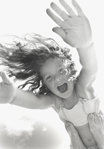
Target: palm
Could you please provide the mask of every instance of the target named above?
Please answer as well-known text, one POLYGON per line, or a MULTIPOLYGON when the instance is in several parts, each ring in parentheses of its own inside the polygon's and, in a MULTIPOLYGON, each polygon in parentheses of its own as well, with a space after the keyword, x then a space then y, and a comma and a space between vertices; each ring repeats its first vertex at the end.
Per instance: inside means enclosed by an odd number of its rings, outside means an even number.
POLYGON ((51 18, 51 19, 57 23, 59 27, 56 27, 52 30, 55 32, 60 36, 62 37, 64 41, 73 47, 79 48, 80 47, 84 47, 90 44, 92 39, 91 28, 88 20, 77 3, 74 0, 72 1, 74 6, 75 7, 78 14, 77 16, 74 11, 71 8, 64 0, 60 0, 60 2, 62 5, 66 10, 69 14, 69 15, 65 12, 60 9, 55 3, 51 3, 51 5, 52 9, 63 19, 61 19, 51 12, 51 10, 47 9, 47 13, 51 18))
POLYGON ((63 33, 64 41, 73 47, 80 47, 80 45, 83 46, 88 45, 91 40, 91 31, 89 23, 87 19, 87 18, 84 17, 82 18, 76 16, 72 18, 70 18, 66 21, 64 21, 62 25, 63 26, 62 30, 63 28, 63 33))

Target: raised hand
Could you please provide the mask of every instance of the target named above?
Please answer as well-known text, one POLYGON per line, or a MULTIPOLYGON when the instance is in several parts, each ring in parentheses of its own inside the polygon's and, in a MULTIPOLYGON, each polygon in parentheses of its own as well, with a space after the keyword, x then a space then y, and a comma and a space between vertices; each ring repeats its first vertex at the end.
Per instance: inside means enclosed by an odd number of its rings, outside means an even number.
POLYGON ((88 20, 84 14, 82 10, 78 4, 75 0, 72 0, 72 3, 75 8, 77 12, 77 14, 73 11, 71 7, 63 0, 60 0, 61 5, 64 7, 67 12, 67 13, 59 8, 56 4, 52 2, 51 4, 51 8, 63 19, 61 19, 58 17, 49 9, 46 10, 47 13, 53 21, 55 21, 58 26, 59 27, 54 27, 53 30, 56 33, 60 36, 61 36, 64 41, 68 44, 73 47, 80 48, 85 48, 91 44, 92 42, 92 34, 90 24, 88 20))
POLYGON ((7 75, 5 72, 1 72, 0 75, 2 79, 2 82, 0 82, 0 103, 10 103, 13 99, 15 95, 16 89, 12 81, 7 75))

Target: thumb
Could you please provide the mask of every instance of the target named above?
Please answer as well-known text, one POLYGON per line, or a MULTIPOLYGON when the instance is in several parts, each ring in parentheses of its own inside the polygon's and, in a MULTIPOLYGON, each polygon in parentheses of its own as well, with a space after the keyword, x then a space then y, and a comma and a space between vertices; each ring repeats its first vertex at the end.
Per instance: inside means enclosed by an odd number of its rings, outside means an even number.
POLYGON ((2 79, 4 82, 5 83, 8 85, 14 84, 13 83, 12 81, 5 72, 1 72, 1 74, 0 74, 2 79))
POLYGON ((64 30, 62 28, 58 27, 55 27, 51 30, 54 32, 59 35, 59 36, 63 38, 64 41, 66 37, 66 34, 64 30))

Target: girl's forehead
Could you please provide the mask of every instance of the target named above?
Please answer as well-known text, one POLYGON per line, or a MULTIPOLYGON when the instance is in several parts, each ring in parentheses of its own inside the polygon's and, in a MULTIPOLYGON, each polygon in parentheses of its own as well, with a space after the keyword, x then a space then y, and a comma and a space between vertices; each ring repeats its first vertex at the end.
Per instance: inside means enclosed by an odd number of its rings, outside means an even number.
POLYGON ((41 66, 40 71, 41 75, 43 76, 47 74, 51 73, 55 71, 61 66, 63 62, 62 59, 58 58, 49 58, 49 59, 45 61, 45 63, 41 66))

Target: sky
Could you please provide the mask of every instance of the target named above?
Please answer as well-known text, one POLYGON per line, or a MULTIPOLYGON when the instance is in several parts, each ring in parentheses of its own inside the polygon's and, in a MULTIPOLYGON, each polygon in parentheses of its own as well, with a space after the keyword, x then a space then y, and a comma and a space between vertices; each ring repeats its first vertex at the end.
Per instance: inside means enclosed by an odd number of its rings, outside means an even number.
MULTIPOLYGON (((70 140, 62 122, 60 120, 57 114, 51 108, 46 110, 30 110, 7 104, 5 105, 0 104, 0 126, 1 130, 0 135, 0 149, 28 149, 65 149, 69 149, 70 140)), ((45 9, 50 8, 50 4, 52 0, 14 0, 0 0, 0 35, 10 34, 19 35, 23 35, 32 32, 40 34, 45 37, 49 37, 54 38, 57 42, 63 46, 67 46, 59 36, 52 32, 53 27, 57 26, 48 16, 45 9)), ((104 62, 103 53, 104 47, 103 43, 104 43, 103 39, 104 31, 104 17, 103 0, 76 0, 82 8, 84 12, 89 19, 92 28, 93 34, 93 39, 95 43, 95 47, 98 59, 99 68, 96 81, 95 80, 94 86, 99 98, 100 98, 102 111, 103 111, 104 101, 103 102, 104 96, 103 91, 104 73, 103 66, 104 62)), ((73 49, 74 57, 77 63, 77 54, 75 49, 73 49)), ((58 0, 53 0, 55 2, 61 7, 58 0)), ((66 1, 70 3, 70 0, 66 0, 66 1)))

